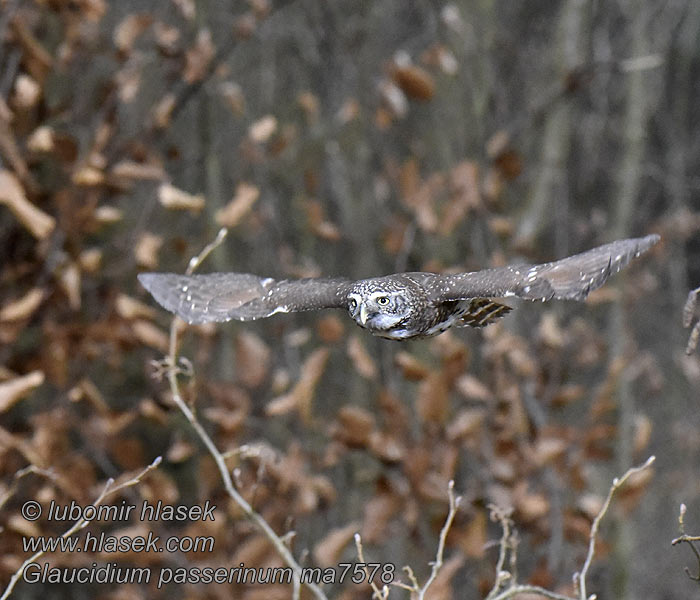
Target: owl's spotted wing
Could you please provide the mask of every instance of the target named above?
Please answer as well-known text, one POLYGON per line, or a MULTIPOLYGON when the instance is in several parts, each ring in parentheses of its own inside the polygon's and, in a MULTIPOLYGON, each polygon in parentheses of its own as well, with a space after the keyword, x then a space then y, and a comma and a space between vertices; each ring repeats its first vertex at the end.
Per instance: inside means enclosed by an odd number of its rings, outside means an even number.
POLYGON ((475 272, 440 276, 428 284, 429 295, 433 301, 440 302, 470 298, 515 296, 530 300, 543 300, 558 299, 583 300, 592 291, 602 286, 609 276, 617 272, 635 258, 658 242, 659 235, 650 235, 642 238, 619 240, 561 260, 537 265, 518 265, 475 272))
POLYGON ((163 307, 179 316, 190 324, 231 320, 248 321, 267 317, 279 313, 346 307, 346 294, 350 282, 343 279, 318 279, 276 280, 243 273, 216 273, 190 276, 171 273, 143 273, 138 276, 139 281, 163 307))

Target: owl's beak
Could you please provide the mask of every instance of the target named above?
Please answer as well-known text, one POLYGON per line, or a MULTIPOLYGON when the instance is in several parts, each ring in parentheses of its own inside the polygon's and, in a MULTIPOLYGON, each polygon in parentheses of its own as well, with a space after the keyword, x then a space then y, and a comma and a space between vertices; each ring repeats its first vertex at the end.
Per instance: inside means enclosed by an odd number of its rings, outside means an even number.
POLYGON ((365 303, 362 303, 360 307, 360 319, 361 323, 364 327, 368 318, 368 312, 367 307, 365 303))

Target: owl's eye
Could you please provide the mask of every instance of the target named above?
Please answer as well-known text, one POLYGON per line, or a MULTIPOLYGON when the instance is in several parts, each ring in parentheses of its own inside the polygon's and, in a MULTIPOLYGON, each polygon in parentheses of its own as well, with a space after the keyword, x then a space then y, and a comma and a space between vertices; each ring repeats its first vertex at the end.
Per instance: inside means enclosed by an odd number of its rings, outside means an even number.
POLYGON ((381 306, 385 306, 389 304, 389 298, 386 296, 381 296, 376 299, 377 303, 381 306))
POLYGON ((349 302, 349 307, 350 311, 354 312, 357 307, 357 301, 354 299, 350 299, 349 302))

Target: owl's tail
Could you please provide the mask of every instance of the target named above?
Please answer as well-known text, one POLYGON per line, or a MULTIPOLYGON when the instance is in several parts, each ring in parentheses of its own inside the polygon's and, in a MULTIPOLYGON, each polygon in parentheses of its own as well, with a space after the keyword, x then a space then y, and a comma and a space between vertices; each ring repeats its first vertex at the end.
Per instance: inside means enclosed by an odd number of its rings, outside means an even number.
POLYGON ((467 312, 462 316, 459 324, 460 326, 483 327, 508 314, 512 309, 512 307, 484 298, 471 299, 467 312))

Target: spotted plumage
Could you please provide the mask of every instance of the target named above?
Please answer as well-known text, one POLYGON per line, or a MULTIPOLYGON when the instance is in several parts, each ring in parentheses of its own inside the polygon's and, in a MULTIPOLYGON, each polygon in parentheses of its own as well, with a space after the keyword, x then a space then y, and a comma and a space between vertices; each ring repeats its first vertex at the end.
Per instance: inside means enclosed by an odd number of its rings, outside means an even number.
POLYGON ((453 326, 483 327, 510 312, 511 307, 492 299, 512 297, 545 301, 553 299, 583 300, 589 292, 603 285, 607 278, 659 241, 657 234, 642 238, 619 240, 561 260, 537 265, 516 265, 468 273, 446 275, 424 272, 402 273, 354 281, 339 278, 321 279, 278 280, 239 273, 218 273, 188 276, 169 273, 146 273, 139 275, 139 280, 161 305, 190 323, 236 320, 245 321, 263 318, 279 313, 336 308, 345 309, 358 325, 381 337, 397 340, 437 335, 453 326))

